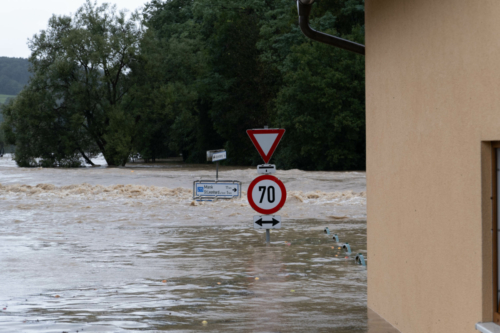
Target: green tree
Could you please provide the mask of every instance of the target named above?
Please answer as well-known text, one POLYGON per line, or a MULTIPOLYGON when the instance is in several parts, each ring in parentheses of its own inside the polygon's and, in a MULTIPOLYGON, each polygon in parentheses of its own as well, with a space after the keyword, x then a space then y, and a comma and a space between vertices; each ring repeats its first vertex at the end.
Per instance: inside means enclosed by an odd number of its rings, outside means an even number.
MULTIPOLYGON (((287 133, 275 159, 280 167, 311 169, 364 169, 364 58, 304 38, 298 27, 296 4, 287 0, 222 1, 218 0, 153 0, 148 6, 145 22, 155 41, 141 52, 157 71, 160 79, 151 81, 165 91, 150 99, 151 104, 173 100, 184 101, 176 104, 161 104, 164 139, 173 151, 181 151, 193 161, 204 160, 204 150, 225 147, 228 151, 228 164, 256 164, 261 162, 245 132, 246 129, 265 126, 286 127, 287 133), (167 93, 169 87, 177 86, 175 94, 167 93)), ((318 1, 313 11, 312 23, 318 30, 363 42, 364 12, 363 0, 318 1)), ((148 80, 155 75, 146 74, 148 80)))
MULTIPOLYGON (((365 110, 364 57, 310 40, 303 36, 298 26, 296 7, 286 1, 275 2, 276 7, 267 13, 261 29, 262 38, 259 42, 259 47, 262 51, 261 59, 273 65, 282 74, 282 82, 275 100, 275 111, 271 122, 274 126, 287 128, 287 132, 276 156, 276 162, 283 168, 298 168, 310 170, 328 170, 365 169, 365 110)), ((362 43, 364 42, 364 0, 338 1, 318 2, 313 8, 311 25, 318 30, 362 43)))
POLYGON ((149 28, 141 43, 141 59, 139 63, 140 69, 134 72, 137 83, 133 91, 135 106, 139 109, 147 107, 147 121, 142 122, 139 132, 139 136, 135 146, 140 155, 148 159, 152 159, 181 153, 184 159, 195 153, 199 132, 198 106, 199 102, 198 89, 198 80, 206 74, 206 64, 204 52, 204 43, 199 32, 199 27, 193 18, 191 1, 179 0, 167 1, 169 2, 154 1, 147 5, 144 14, 144 24, 149 28))
POLYGON ((17 147, 16 160, 19 164, 32 164, 39 158, 49 162, 53 153, 54 166, 60 164, 56 162, 66 159, 75 160, 79 153, 89 163, 89 158, 84 153, 87 148, 96 147, 103 155, 109 165, 125 165, 132 150, 136 127, 142 116, 134 109, 128 93, 134 83, 130 77, 138 58, 139 44, 143 34, 136 13, 128 20, 125 12, 117 12, 115 7, 105 4, 99 6, 88 1, 71 17, 65 16, 53 16, 49 21, 48 28, 33 37, 28 44, 32 52, 30 59, 32 77, 27 87, 19 97, 4 110, 7 129, 17 147), (37 126, 35 121, 40 121, 43 126, 37 126), (57 152, 52 150, 58 148, 57 152))
POLYGON ((46 166, 53 166, 72 167, 81 165, 80 159, 82 155, 87 159, 97 153, 96 148, 82 127, 74 123, 80 121, 75 118, 64 108, 54 110, 53 106, 56 102, 50 92, 33 90, 28 86, 17 98, 8 102, 2 109, 6 120, 2 125, 8 144, 16 144, 15 160, 18 165, 23 167, 46 166))
POLYGON ((236 164, 257 164, 260 159, 246 133, 246 129, 262 127, 269 124, 273 106, 272 102, 276 95, 280 80, 280 73, 269 64, 260 60, 260 52, 257 46, 260 36, 260 23, 271 2, 259 0, 253 1, 234 1, 230 2, 218 0, 214 1, 197 0, 196 15, 203 24, 202 32, 205 36, 208 61, 211 70, 203 82, 203 95, 208 102, 210 118, 214 128, 224 141, 224 147, 228 152, 229 162, 236 164))
MULTIPOLYGON (((172 109, 172 123, 167 126, 169 146, 172 150, 180 151, 192 161, 200 162, 205 160, 205 151, 209 149, 224 148, 228 149, 228 163, 237 164, 257 163, 258 156, 246 134, 245 129, 267 125, 273 105, 272 103, 278 87, 276 83, 280 74, 266 63, 259 60, 259 51, 256 44, 259 38, 259 23, 268 5, 263 1, 235 1, 231 2, 198 0, 193 1, 181 0, 164 1, 154 0, 147 7, 146 24, 157 41, 152 45, 156 47, 161 46, 161 51, 152 54, 160 54, 156 67, 162 73, 163 85, 176 85, 178 105, 172 109)), ((151 60, 151 53, 143 52, 151 60)), ((154 48, 148 47, 149 52, 154 48)))
POLYGON ((4 130, 2 129, 1 122, 0 123, 0 155, 3 155, 4 151, 5 151, 6 141, 4 130))
MULTIPOLYGON (((230 2, 219 0, 153 0, 145 6, 141 23, 148 29, 141 30, 137 14, 130 20, 107 5, 99 6, 88 2, 72 17, 52 17, 47 30, 34 37, 30 44, 33 52, 31 59, 32 79, 20 95, 4 107, 6 140, 18 146, 17 163, 25 165, 76 165, 82 156, 88 162, 92 155, 101 151, 109 165, 125 164, 131 152, 149 160, 181 154, 185 160, 200 162, 205 160, 205 150, 226 147, 230 164, 256 164, 261 162, 244 130, 269 125, 286 128, 287 132, 273 161, 280 167, 324 170, 363 169, 365 164, 364 109, 364 57, 309 40, 302 35, 298 26, 296 5, 288 0, 237 0, 230 2)), ((364 0, 319 1, 314 5, 311 23, 316 29, 363 43, 364 36, 364 0)))

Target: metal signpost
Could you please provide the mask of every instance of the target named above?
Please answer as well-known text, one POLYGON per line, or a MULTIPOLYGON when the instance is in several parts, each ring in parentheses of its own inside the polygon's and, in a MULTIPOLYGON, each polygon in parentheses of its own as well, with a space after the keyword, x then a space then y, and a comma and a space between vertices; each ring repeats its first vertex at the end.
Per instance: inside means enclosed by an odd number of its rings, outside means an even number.
POLYGON ((221 160, 225 160, 227 156, 226 157, 226 152, 224 149, 220 149, 218 150, 213 150, 207 151, 207 161, 210 162, 216 162, 216 180, 218 180, 219 161, 221 160))
POLYGON ((281 216, 275 215, 271 216, 254 216, 254 229, 266 229, 266 243, 270 243, 270 229, 281 229, 281 216))
POLYGON ((232 199, 236 197, 241 198, 241 182, 236 180, 218 180, 219 166, 219 161, 223 160, 227 158, 226 152, 224 149, 207 151, 207 161, 216 162, 216 180, 198 180, 193 182, 193 199, 200 201, 209 201, 221 199, 232 199))
POLYGON ((254 229, 266 229, 266 243, 270 243, 270 229, 281 229, 281 216, 274 214, 280 210, 285 204, 287 195, 285 186, 279 179, 271 175, 276 172, 276 166, 268 163, 285 132, 285 129, 269 129, 266 127, 263 129, 257 129, 247 130, 247 133, 266 164, 257 166, 257 172, 261 175, 254 179, 249 186, 247 193, 248 201, 251 207, 257 212, 264 215, 254 216, 254 229))

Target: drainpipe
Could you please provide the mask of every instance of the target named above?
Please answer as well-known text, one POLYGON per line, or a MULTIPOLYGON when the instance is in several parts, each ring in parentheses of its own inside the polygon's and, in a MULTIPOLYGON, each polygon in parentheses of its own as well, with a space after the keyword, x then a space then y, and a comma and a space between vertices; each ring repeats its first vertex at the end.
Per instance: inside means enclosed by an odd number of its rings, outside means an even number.
POLYGON ((313 40, 337 47, 353 52, 358 54, 365 55, 365 46, 354 42, 330 35, 320 32, 313 29, 309 26, 309 17, 314 0, 297 0, 298 11, 299 17, 299 25, 301 29, 305 36, 313 40))

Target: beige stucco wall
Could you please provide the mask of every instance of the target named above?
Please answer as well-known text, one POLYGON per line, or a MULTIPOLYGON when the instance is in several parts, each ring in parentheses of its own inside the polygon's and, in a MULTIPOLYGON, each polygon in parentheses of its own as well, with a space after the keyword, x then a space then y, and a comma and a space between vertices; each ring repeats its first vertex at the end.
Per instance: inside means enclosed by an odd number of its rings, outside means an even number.
POLYGON ((488 141, 500 140, 500 0, 366 0, 367 145, 368 245, 368 306, 404 333, 453 332, 475 332, 475 322, 492 320, 491 257, 491 149, 488 141))

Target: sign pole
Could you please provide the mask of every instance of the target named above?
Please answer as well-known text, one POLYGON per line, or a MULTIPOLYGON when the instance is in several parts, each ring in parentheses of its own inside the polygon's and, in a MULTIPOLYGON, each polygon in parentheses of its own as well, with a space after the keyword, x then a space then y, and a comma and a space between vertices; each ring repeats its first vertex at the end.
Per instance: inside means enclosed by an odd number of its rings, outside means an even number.
POLYGON ((268 164, 273 154, 285 132, 285 129, 269 129, 267 125, 262 129, 251 129, 247 130, 247 134, 265 163, 266 164, 257 166, 257 172, 262 175, 254 179, 249 186, 247 193, 248 202, 253 209, 263 215, 254 216, 254 229, 266 229, 266 244, 270 246, 270 229, 281 229, 281 216, 273 215, 282 208, 286 201, 286 189, 282 181, 270 174, 276 173, 276 166, 268 164))
POLYGON ((241 197, 241 182, 234 180, 223 180, 219 181, 219 161, 227 159, 227 152, 223 149, 219 149, 217 150, 211 150, 207 151, 207 161, 216 163, 216 176, 215 180, 197 180, 193 182, 193 200, 206 201, 206 200, 231 199, 237 197, 241 197))

